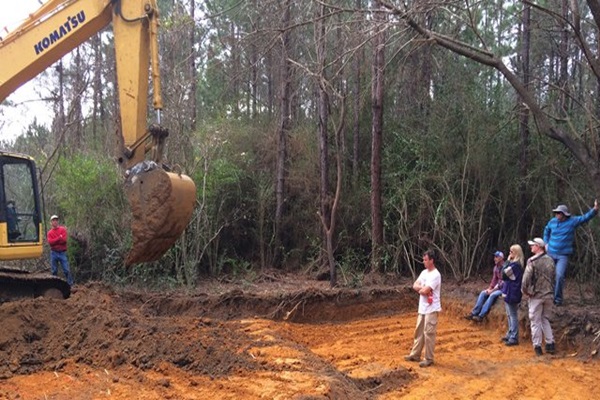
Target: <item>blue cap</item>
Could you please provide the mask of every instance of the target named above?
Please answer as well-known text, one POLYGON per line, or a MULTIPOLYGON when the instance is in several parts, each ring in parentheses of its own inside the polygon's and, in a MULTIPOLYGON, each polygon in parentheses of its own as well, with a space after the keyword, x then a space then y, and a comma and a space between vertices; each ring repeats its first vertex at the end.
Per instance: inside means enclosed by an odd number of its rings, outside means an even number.
POLYGON ((499 251, 497 251, 494 253, 494 257, 502 257, 500 258, 504 259, 504 255, 503 252, 499 251))

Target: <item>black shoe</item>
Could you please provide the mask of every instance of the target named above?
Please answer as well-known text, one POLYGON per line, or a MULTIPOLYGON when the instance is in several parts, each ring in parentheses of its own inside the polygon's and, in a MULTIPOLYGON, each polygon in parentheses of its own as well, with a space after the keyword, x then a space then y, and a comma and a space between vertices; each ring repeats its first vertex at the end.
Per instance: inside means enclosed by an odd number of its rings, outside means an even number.
POLYGON ((541 346, 535 346, 534 349, 536 355, 538 356, 542 356, 543 354, 543 352, 541 346))
POLYGON ((473 316, 472 319, 473 321, 478 322, 482 322, 483 318, 482 318, 478 316, 473 316))
POLYGON ((545 345, 545 349, 548 354, 555 354, 555 343, 548 343, 545 345))
POLYGON ((506 342, 510 339, 506 336, 503 336, 501 339, 502 342, 506 342))
POLYGON ((470 314, 466 315, 463 317, 468 320, 472 320, 474 317, 474 315, 470 314))
MULTIPOLYGON (((518 341, 511 341, 507 340, 505 343, 506 346, 517 346, 519 344, 518 341)), ((541 348, 540 349, 541 351, 541 348)))

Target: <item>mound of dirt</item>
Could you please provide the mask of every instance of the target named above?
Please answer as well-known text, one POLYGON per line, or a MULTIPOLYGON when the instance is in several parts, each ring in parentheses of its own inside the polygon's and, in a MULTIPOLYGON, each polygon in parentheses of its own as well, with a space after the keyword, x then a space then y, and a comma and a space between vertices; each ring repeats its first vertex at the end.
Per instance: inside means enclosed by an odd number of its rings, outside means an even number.
POLYGON ((10 377, 14 374, 30 374, 42 370, 60 370, 66 358, 92 366, 111 368, 127 364, 143 370, 152 369, 164 361, 187 371, 214 376, 231 373, 237 369, 260 369, 261 367, 242 352, 235 352, 253 341, 241 333, 234 319, 257 317, 298 322, 339 321, 354 319, 398 309, 395 305, 403 299, 395 288, 375 288, 367 290, 326 290, 310 287, 290 292, 245 292, 237 287, 219 295, 171 293, 164 294, 129 291, 117 292, 110 288, 99 284, 90 284, 81 287, 67 300, 36 298, 2 304, 0 310, 3 328, 0 332, 0 378, 10 377), (189 329, 189 318, 195 318, 193 337, 189 329))
POLYGON ((243 354, 236 354, 231 350, 242 346, 250 340, 232 332, 231 328, 221 322, 198 318, 197 322, 201 340, 188 337, 187 325, 182 324, 176 315, 169 317, 156 317, 144 315, 141 305, 134 302, 124 302, 120 296, 102 287, 91 286, 81 289, 68 301, 40 298, 3 304, 1 312, 4 329, 0 333, 0 350, 2 357, 0 364, 0 377, 5 378, 15 374, 29 374, 44 370, 60 370, 66 360, 106 368, 112 368, 126 364, 145 370, 155 367, 162 362, 167 362, 186 370, 212 375, 228 373, 237 367, 256 368, 243 354))

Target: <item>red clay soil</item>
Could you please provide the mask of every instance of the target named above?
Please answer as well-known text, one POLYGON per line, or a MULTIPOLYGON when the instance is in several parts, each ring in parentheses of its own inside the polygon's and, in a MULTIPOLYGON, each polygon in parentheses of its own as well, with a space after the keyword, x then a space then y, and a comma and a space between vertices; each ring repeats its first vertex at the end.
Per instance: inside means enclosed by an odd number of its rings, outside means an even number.
MULTIPOLYGON (((591 300, 579 300, 559 309, 554 323, 558 354, 536 357, 533 353, 527 329, 521 329, 521 345, 508 348, 499 340, 507 328, 503 306, 496 305, 487 320, 479 324, 463 319, 485 283, 460 285, 444 282, 435 365, 424 369, 403 359, 410 349, 416 316, 417 299, 407 280, 386 286, 376 285, 353 289, 329 289, 326 282, 308 281, 295 276, 273 274, 260 282, 230 285, 209 281, 193 292, 155 293, 113 289, 99 284, 80 286, 68 301, 40 298, 0 304, 0 399, 36 400, 41 399, 304 399, 478 399, 493 398, 550 399, 592 399, 597 380, 600 317, 591 300)), ((526 312, 521 309, 522 327, 526 325, 526 312)))

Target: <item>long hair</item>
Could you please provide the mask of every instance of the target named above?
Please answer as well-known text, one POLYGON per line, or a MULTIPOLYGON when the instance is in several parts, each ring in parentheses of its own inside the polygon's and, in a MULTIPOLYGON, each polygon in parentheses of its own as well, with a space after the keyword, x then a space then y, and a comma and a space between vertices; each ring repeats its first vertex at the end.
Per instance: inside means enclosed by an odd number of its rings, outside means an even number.
POLYGON ((522 268, 525 264, 525 260, 524 255, 522 248, 519 244, 514 244, 510 246, 510 251, 509 255, 508 260, 512 262, 518 262, 522 268))

